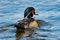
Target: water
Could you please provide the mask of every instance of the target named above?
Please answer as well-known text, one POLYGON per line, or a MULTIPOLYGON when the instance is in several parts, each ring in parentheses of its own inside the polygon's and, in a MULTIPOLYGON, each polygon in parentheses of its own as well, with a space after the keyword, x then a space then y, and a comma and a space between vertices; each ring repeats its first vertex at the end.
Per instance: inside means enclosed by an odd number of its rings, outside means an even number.
POLYGON ((16 40, 18 38, 19 39, 20 38, 20 40, 60 40, 60 0, 0 0, 0 40, 16 40), (27 7, 31 7, 30 6, 34 7, 36 9, 36 13, 40 14, 38 15, 40 16, 34 16, 35 19, 43 20, 49 23, 49 24, 45 26, 41 26, 40 28, 32 30, 28 31, 30 30, 26 30, 26 32, 19 33, 19 35, 16 31, 16 28, 13 26, 6 27, 8 26, 6 25, 9 25, 17 23, 18 20, 22 20, 23 19, 23 15, 24 11, 27 7), (17 37, 16 36, 16 35, 19 36, 19 38, 17 37))

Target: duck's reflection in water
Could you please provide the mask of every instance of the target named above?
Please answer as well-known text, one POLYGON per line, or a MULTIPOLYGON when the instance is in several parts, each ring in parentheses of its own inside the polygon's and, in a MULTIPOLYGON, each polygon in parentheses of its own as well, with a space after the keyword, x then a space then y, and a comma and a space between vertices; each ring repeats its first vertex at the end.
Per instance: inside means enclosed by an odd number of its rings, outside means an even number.
POLYGON ((30 30, 28 31, 27 29, 27 31, 24 29, 17 28, 16 33, 16 40, 20 40, 22 37, 23 36, 26 34, 29 36, 26 37, 31 37, 31 36, 34 32, 34 30, 30 30))

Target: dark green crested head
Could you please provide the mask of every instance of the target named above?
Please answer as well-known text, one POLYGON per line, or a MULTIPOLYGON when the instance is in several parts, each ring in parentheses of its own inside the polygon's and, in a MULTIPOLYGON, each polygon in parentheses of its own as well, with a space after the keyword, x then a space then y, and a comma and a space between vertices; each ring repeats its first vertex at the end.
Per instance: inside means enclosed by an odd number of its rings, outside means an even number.
POLYGON ((24 18, 27 17, 32 18, 30 17, 34 17, 33 16, 32 10, 36 10, 32 7, 30 7, 26 8, 26 10, 24 12, 24 18))

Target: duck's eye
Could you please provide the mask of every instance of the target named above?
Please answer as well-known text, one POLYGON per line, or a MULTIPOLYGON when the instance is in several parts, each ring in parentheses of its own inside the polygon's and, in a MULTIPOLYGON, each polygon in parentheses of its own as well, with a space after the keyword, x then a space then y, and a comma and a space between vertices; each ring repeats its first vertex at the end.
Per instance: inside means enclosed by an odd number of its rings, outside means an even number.
POLYGON ((35 10, 32 10, 32 13, 35 14, 35 10))

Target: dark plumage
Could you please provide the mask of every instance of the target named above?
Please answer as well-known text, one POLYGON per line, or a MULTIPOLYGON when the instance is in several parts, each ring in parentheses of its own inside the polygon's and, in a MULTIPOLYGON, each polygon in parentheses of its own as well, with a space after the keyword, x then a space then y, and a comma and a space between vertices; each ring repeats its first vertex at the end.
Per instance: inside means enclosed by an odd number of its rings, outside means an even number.
POLYGON ((39 25, 37 21, 33 18, 32 18, 35 13, 35 9, 33 7, 30 7, 26 8, 26 10, 24 12, 24 19, 20 21, 17 25, 15 25, 16 28, 20 28, 23 29, 28 28, 37 27, 39 25), (28 18, 25 19, 26 16, 28 18), (36 24, 36 25, 35 26, 35 24, 36 24))
POLYGON ((33 17, 33 13, 30 11, 35 10, 33 7, 28 7, 28 8, 26 8, 26 10, 24 11, 24 19, 27 16, 29 18, 33 17), (30 15, 29 12, 31 12, 30 15), (28 14, 29 14, 29 15, 28 14), (28 15, 28 16, 27 15, 28 15))

